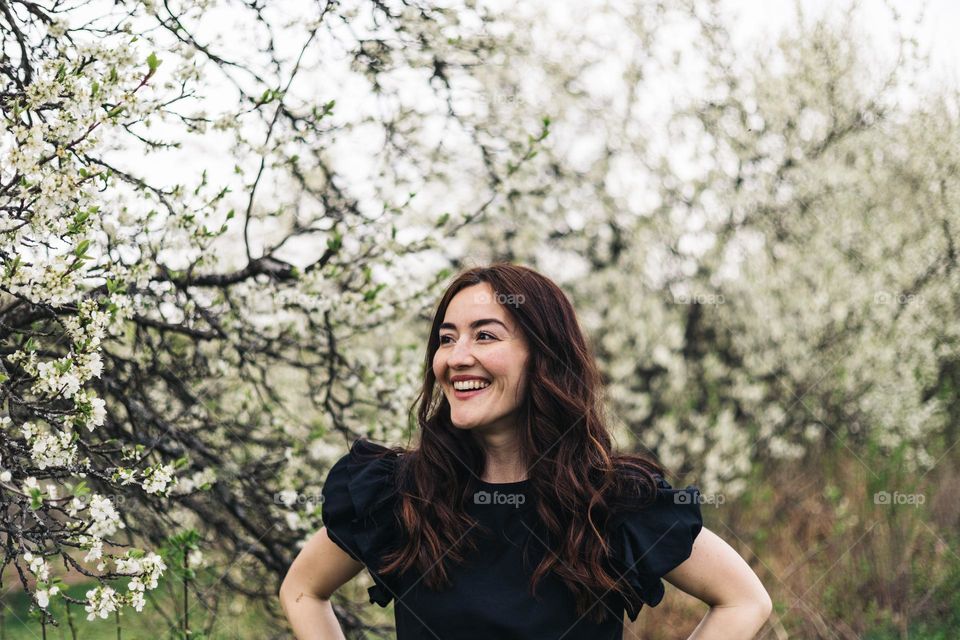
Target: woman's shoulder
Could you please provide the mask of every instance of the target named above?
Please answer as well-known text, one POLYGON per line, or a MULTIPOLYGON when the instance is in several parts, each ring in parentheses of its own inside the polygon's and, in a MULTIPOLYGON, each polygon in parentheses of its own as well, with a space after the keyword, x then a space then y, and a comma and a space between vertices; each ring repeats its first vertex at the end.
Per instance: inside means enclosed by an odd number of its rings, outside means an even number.
POLYGON ((693 485, 675 489, 659 472, 652 475, 652 485, 633 494, 628 493, 619 497, 610 522, 610 540, 615 567, 637 593, 637 597, 626 600, 625 607, 631 620, 635 620, 643 604, 655 606, 663 599, 664 587, 660 579, 680 564, 691 555, 693 543, 703 527, 699 489, 693 485))
POLYGON ((394 589, 390 587, 391 578, 382 577, 378 572, 384 552, 396 544, 401 532, 394 511, 398 494, 397 478, 398 466, 404 453, 402 449, 389 447, 361 438, 354 441, 347 452, 332 465, 323 484, 321 517, 329 538, 355 560, 361 562, 368 568, 375 583, 369 590, 370 601, 385 606, 390 602, 394 589))
POLYGON ((397 490, 397 470, 403 451, 388 447, 360 437, 353 442, 348 451, 331 466, 322 489, 324 522, 328 514, 335 519, 353 518, 368 515, 379 505, 394 498, 397 490))

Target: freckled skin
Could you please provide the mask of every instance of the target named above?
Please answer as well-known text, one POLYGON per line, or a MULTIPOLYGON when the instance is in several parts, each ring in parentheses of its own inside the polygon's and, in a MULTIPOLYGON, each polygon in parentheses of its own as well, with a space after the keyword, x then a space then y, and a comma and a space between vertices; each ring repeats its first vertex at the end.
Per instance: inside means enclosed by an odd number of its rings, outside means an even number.
POLYGON ((434 373, 451 407, 451 417, 454 427, 488 433, 515 432, 517 425, 517 410, 526 388, 525 366, 529 353, 526 339, 508 311, 497 302, 497 295, 487 282, 461 289, 452 299, 446 310, 443 322, 455 324, 456 329, 444 328, 439 329, 440 345, 433 359, 434 373), (491 385, 478 396, 466 400, 456 398, 450 378, 459 374, 481 376, 491 381, 491 385), (470 329, 470 322, 488 318, 499 320, 504 324, 491 323, 470 329))

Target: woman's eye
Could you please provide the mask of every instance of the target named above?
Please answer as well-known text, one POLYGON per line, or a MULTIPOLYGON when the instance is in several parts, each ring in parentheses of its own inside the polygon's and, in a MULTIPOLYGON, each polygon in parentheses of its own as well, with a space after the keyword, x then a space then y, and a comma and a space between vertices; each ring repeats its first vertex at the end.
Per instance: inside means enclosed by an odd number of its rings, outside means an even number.
MULTIPOLYGON (((487 336, 492 339, 496 339, 496 336, 486 331, 482 331, 477 334, 478 339, 482 336, 487 336)), ((439 339, 439 344, 446 344, 445 339, 452 339, 452 335, 442 335, 439 339)))

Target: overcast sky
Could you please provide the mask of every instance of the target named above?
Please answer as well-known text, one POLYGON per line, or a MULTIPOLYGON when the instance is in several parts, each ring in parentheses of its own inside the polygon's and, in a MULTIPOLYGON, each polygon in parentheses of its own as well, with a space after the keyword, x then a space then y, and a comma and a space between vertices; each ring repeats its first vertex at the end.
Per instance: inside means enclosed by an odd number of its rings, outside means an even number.
MULTIPOLYGON (((958 64, 960 60, 960 41, 956 32, 960 24, 960 0, 930 0, 925 3, 920 0, 861 0, 862 7, 858 13, 863 19, 861 26, 864 32, 875 38, 878 46, 892 53, 895 42, 892 33, 891 8, 901 13, 908 21, 913 22, 921 13, 921 8, 926 5, 921 22, 917 27, 918 40, 922 49, 929 49, 931 56, 930 76, 926 79, 950 77, 956 81, 958 64)), ((795 0, 725 0, 724 4, 739 17, 732 24, 741 43, 779 33, 784 28, 796 23, 795 0)), ((802 0, 801 5, 808 18, 829 11, 838 11, 837 5, 847 6, 847 2, 838 2, 834 0, 802 0)))

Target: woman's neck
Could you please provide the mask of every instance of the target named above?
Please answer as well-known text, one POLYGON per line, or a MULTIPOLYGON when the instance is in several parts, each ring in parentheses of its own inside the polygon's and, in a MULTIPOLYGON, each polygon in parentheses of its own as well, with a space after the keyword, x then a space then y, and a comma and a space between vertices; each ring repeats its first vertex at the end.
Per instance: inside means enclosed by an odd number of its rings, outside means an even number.
POLYGON ((527 470, 521 458, 518 438, 513 434, 488 434, 478 439, 479 443, 484 452, 485 460, 484 470, 480 480, 492 483, 505 483, 516 482, 527 479, 527 470))

